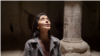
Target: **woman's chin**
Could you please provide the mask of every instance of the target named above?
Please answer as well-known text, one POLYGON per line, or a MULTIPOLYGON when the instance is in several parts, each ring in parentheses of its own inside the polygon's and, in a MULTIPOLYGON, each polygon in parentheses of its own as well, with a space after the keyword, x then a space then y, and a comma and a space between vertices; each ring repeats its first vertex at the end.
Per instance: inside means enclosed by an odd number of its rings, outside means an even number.
POLYGON ((50 30, 50 27, 45 27, 44 30, 50 30))

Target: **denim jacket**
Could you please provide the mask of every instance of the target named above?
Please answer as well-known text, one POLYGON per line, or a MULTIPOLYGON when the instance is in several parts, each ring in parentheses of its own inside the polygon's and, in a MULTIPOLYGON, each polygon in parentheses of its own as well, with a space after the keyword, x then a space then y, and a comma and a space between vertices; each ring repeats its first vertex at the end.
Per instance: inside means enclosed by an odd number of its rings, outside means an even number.
MULTIPOLYGON (((43 51, 40 45, 38 37, 34 39, 30 39, 26 42, 24 50, 24 55, 22 56, 44 56, 43 51)), ((61 56, 60 48, 60 44, 59 39, 58 39, 55 37, 51 36, 51 40, 50 51, 50 56, 61 56)))

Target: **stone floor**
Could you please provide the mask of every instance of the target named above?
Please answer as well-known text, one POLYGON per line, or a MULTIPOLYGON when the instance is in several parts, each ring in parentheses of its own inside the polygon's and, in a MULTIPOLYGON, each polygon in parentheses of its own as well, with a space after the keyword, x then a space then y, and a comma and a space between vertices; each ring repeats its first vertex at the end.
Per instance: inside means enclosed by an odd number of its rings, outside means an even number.
POLYGON ((93 56, 100 56, 100 52, 96 51, 91 51, 92 55, 93 56))
MULTIPOLYGON (((3 51, 1 52, 1 56, 23 56, 23 51, 19 50, 14 50, 12 51, 3 51)), ((92 55, 93 56, 100 56, 100 52, 96 51, 91 51, 92 55)))
POLYGON ((23 56, 23 51, 17 50, 13 50, 15 51, 3 51, 1 52, 1 56, 23 56))

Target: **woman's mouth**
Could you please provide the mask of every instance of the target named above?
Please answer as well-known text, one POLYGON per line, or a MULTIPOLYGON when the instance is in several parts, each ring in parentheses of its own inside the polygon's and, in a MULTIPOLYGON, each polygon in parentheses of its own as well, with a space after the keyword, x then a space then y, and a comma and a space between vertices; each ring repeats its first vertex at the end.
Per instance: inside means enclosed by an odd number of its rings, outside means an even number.
POLYGON ((49 27, 51 25, 49 24, 45 24, 45 26, 49 27))

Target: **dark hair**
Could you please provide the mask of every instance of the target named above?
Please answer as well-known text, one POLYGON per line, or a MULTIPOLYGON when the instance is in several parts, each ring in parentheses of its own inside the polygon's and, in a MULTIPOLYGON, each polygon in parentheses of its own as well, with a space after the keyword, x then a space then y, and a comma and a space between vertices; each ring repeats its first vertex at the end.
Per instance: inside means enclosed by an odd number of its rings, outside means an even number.
MULTIPOLYGON (((48 16, 44 13, 41 13, 37 15, 33 23, 32 28, 32 37, 30 38, 35 38, 39 37, 40 33, 38 28, 37 30, 38 24, 38 20, 39 20, 41 15, 45 15, 48 16)), ((50 29, 48 32, 49 37, 50 39, 50 29)))

